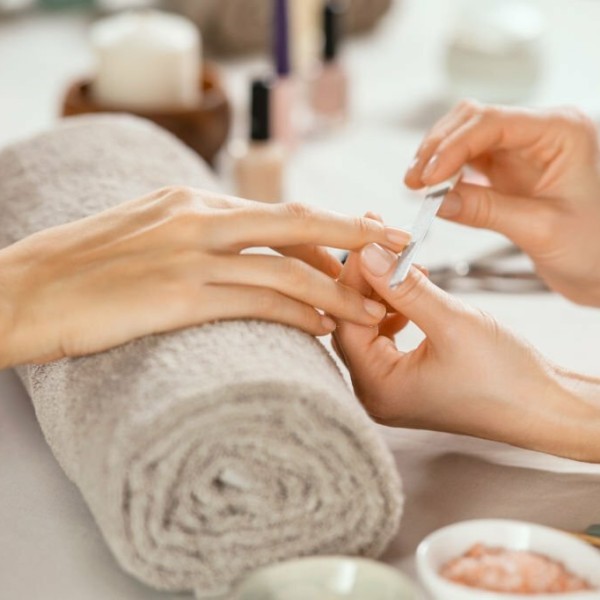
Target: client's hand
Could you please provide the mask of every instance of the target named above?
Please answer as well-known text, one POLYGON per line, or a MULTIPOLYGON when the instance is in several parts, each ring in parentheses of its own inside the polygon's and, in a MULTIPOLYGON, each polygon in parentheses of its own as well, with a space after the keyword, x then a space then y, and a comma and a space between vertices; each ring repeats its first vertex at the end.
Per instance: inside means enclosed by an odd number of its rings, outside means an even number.
POLYGON ((222 319, 255 318, 283 322, 320 336, 333 330, 335 323, 315 309, 359 324, 374 325, 383 317, 386 308, 333 279, 342 268, 319 244, 355 250, 372 241, 399 250, 407 243, 410 235, 367 218, 352 218, 295 204, 272 206, 185 188, 167 188, 86 219, 40 232, 0 251, 0 367, 97 352, 144 335, 222 319), (287 257, 239 253, 252 246, 272 246, 287 257))
POLYGON ((579 378, 558 369, 525 342, 497 323, 491 316, 469 307, 433 285, 424 274, 413 268, 405 283, 390 290, 387 285, 398 257, 372 243, 359 253, 351 254, 340 279, 364 294, 383 299, 393 310, 379 326, 369 327, 340 321, 334 335, 334 347, 349 369, 357 396, 374 420, 390 426, 429 429, 471 435, 583 460, 600 461, 600 383, 589 378, 579 378), (419 347, 407 352, 397 350, 393 336, 406 325, 409 318, 427 335, 419 347))
POLYGON ((447 198, 439 215, 459 223, 492 229, 506 235, 532 257, 540 275, 550 287, 578 303, 600 306, 600 172, 598 135, 592 121, 575 110, 566 109, 545 111, 485 106, 464 101, 439 121, 425 138, 405 179, 408 187, 415 188, 440 182, 468 163, 489 180, 489 186, 460 183, 447 198))

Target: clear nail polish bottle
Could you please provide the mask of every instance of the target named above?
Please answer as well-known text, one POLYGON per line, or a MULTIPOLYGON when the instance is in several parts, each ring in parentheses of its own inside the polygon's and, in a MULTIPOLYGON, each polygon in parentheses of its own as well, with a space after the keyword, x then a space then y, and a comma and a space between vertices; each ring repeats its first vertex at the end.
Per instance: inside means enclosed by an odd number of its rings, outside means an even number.
POLYGON ((257 79, 252 81, 251 96, 251 114, 250 141, 244 153, 238 158, 235 168, 235 175, 237 194, 244 198, 272 203, 281 202, 283 194, 283 176, 285 153, 283 148, 271 135, 271 127, 270 118, 271 112, 272 82, 268 79, 257 79))
POLYGON ((324 121, 328 124, 334 124, 344 121, 348 112, 348 79, 346 71, 340 61, 338 56, 341 34, 341 20, 343 11, 340 3, 335 1, 329 1, 324 4, 322 21, 323 31, 323 47, 322 62, 312 83, 311 96, 311 105, 317 121, 324 121))

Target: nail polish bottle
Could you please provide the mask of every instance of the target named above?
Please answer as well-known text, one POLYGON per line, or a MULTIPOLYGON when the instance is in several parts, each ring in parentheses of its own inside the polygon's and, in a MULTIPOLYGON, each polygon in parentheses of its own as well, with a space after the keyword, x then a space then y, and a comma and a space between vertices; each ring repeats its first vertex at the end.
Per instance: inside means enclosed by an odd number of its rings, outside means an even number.
POLYGON ((330 124, 341 122, 347 117, 348 109, 348 80, 346 72, 338 57, 341 34, 341 27, 342 9, 340 3, 330 0, 324 4, 322 21, 323 31, 323 47, 322 62, 312 83, 311 96, 311 105, 317 121, 324 121, 330 124))
POLYGON ((270 108, 273 88, 271 80, 257 79, 252 81, 251 94, 251 112, 250 141, 244 153, 238 158, 235 168, 235 174, 237 193, 241 197, 253 200, 274 203, 282 200, 282 185, 284 162, 284 151, 282 146, 271 137, 271 112, 270 108))
POLYGON ((273 136, 289 149, 293 149, 296 141, 296 135, 294 119, 295 103, 297 93, 295 80, 292 73, 290 58, 290 44, 288 0, 274 0, 273 11, 273 56, 276 74, 276 78, 273 89, 271 117, 273 136))
POLYGON ((290 45, 294 70, 295 75, 302 80, 310 75, 316 61, 320 57, 319 52, 321 33, 321 16, 323 4, 323 0, 290 0, 290 23, 291 27, 290 38, 290 45))

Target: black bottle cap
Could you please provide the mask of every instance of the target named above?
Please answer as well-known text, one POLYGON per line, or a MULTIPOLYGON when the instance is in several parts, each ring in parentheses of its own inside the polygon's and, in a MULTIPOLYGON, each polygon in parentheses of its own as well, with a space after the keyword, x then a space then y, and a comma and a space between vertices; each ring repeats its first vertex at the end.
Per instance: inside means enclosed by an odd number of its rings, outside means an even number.
POLYGON ((323 58, 324 62, 331 62, 337 57, 339 44, 341 37, 341 19, 344 11, 340 1, 331 0, 325 3, 323 11, 323 33, 324 37, 323 58))
POLYGON ((270 79, 255 79, 252 81, 251 94, 251 113, 250 136, 252 140, 259 141, 264 141, 269 140, 271 136, 270 129, 270 100, 272 84, 270 79))

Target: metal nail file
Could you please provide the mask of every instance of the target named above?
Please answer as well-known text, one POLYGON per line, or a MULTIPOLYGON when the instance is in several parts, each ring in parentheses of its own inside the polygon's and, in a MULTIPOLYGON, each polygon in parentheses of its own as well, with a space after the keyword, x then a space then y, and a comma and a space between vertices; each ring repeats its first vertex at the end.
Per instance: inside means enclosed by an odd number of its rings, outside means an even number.
POLYGON ((400 255, 395 271, 388 286, 393 287, 403 282, 407 276, 411 266, 414 262, 424 240, 447 193, 453 189, 459 178, 459 173, 452 178, 434 186, 428 188, 422 205, 412 228, 412 238, 409 244, 400 255))

